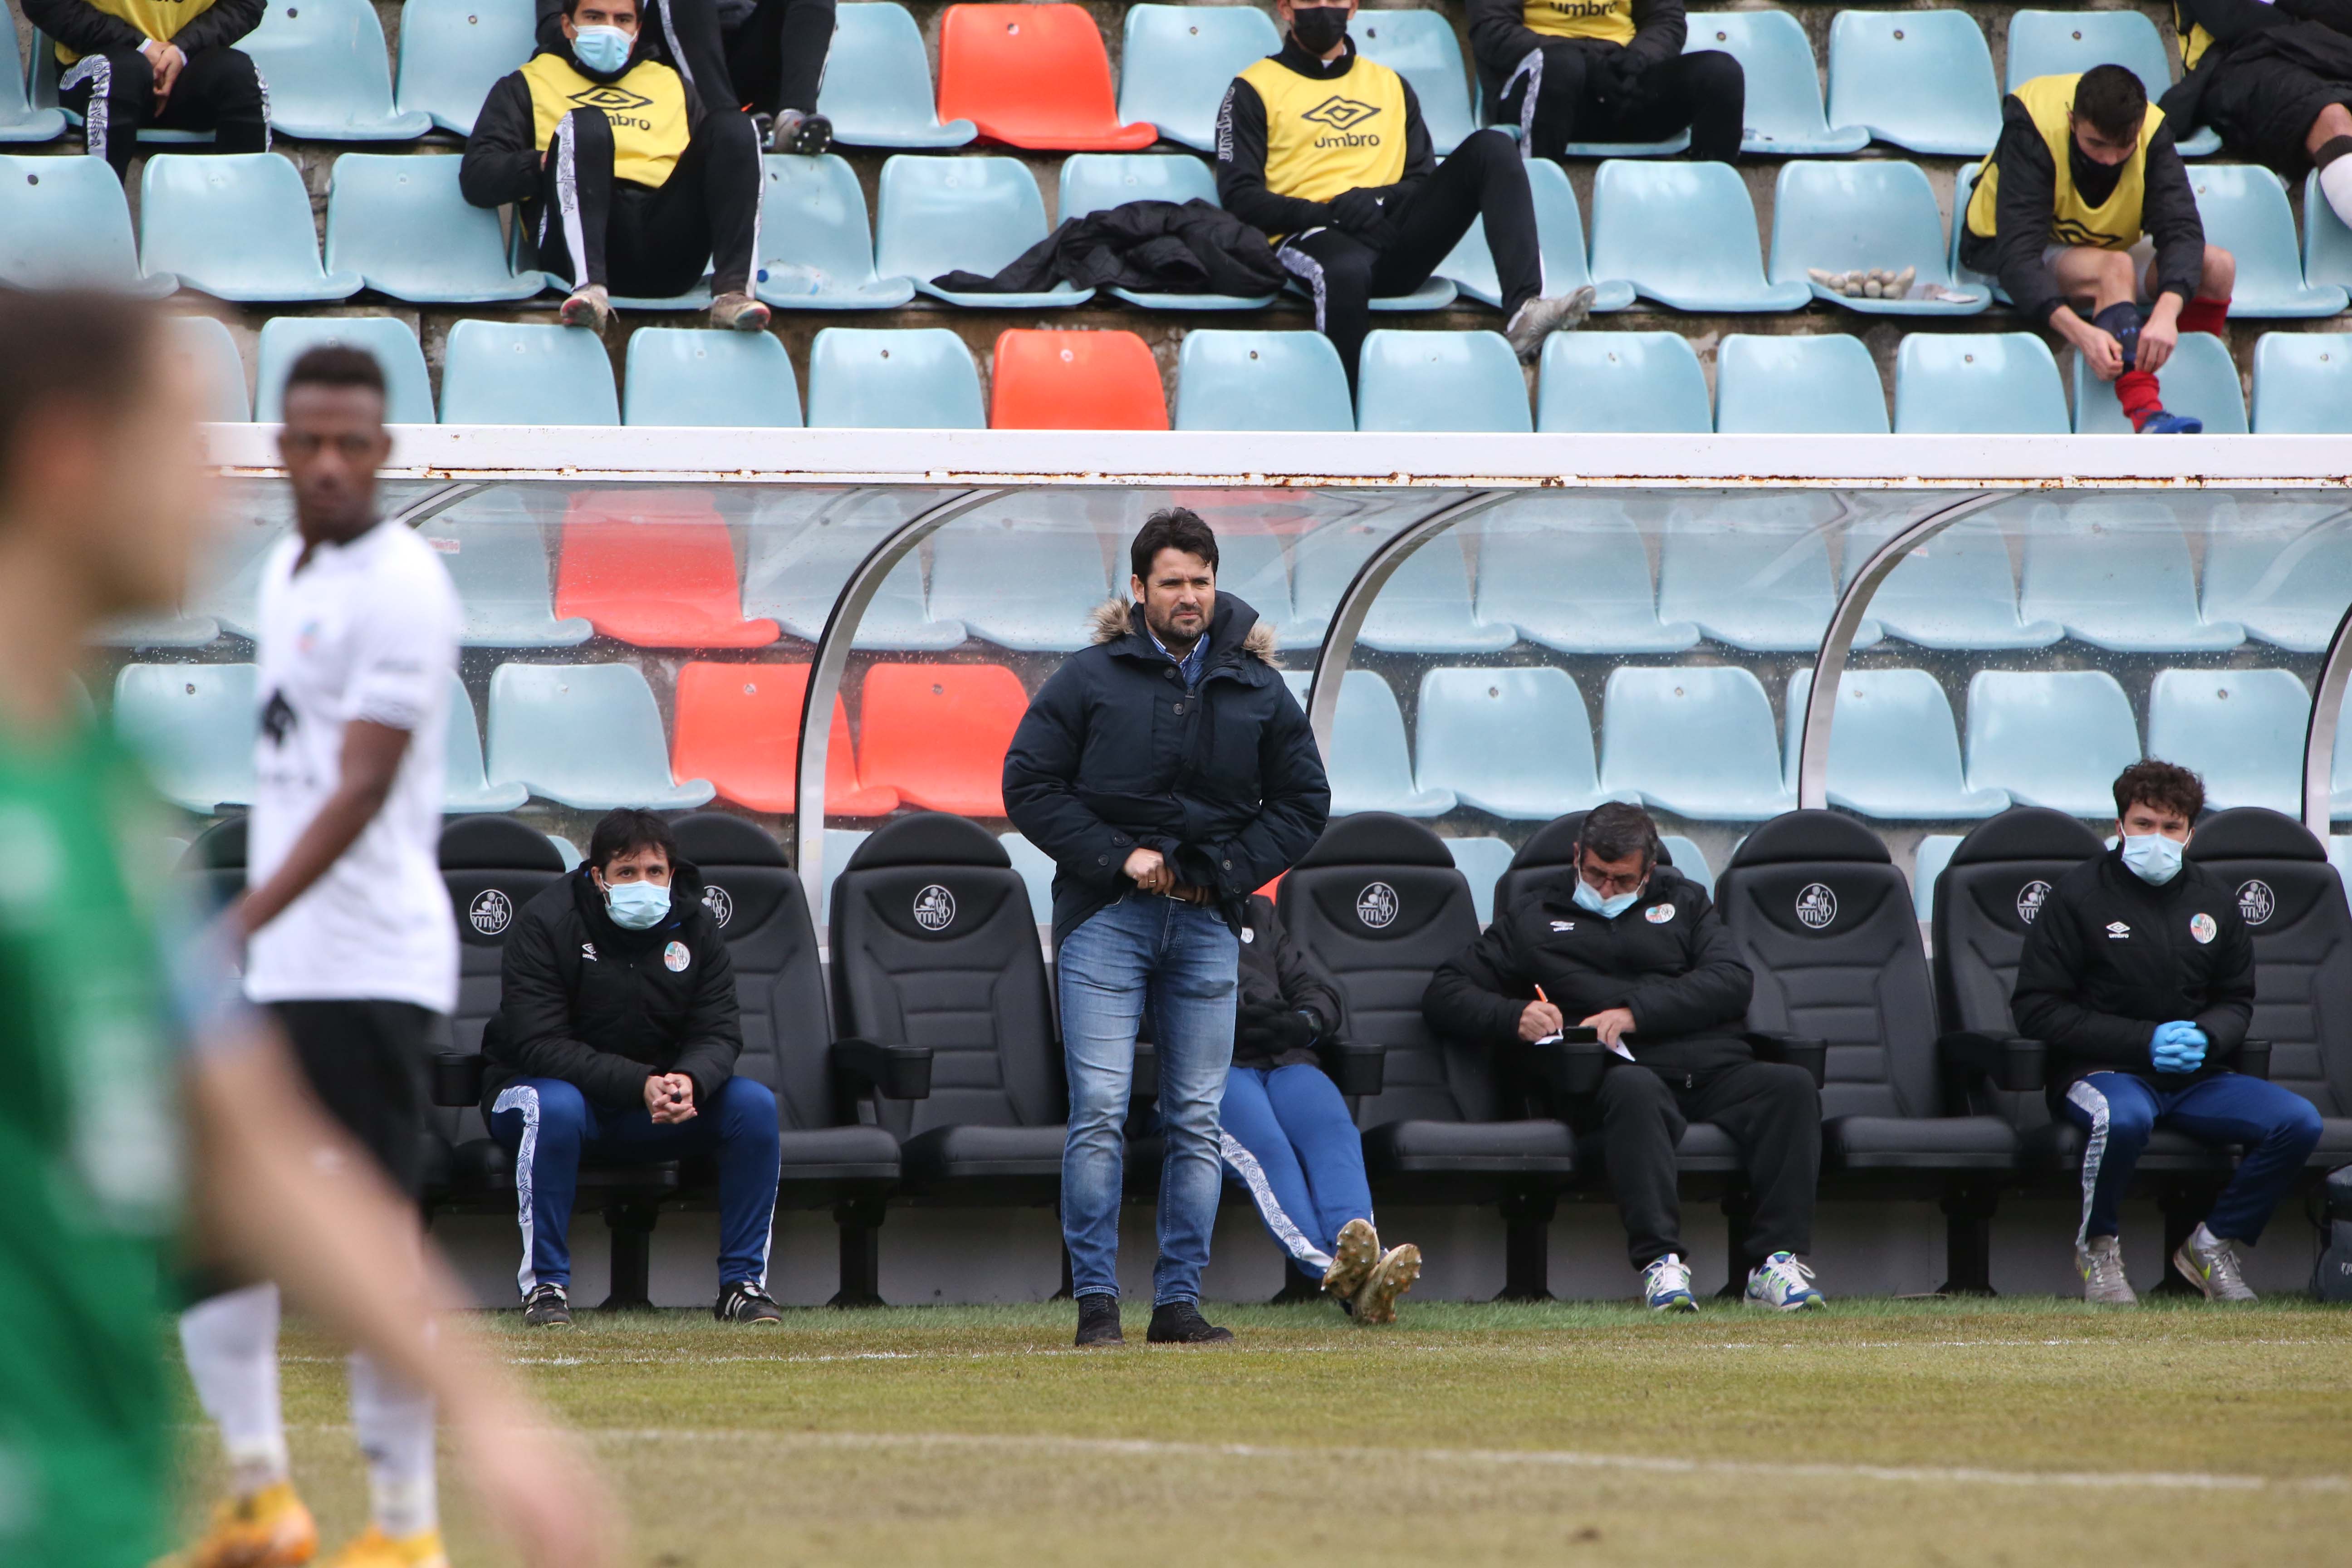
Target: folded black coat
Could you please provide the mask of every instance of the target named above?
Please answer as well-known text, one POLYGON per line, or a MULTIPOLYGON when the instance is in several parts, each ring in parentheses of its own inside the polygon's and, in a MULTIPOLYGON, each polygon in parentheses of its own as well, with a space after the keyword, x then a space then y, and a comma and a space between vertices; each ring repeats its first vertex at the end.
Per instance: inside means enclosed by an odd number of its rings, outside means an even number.
POLYGON ((1195 198, 1181 205, 1160 201, 1133 201, 1067 221, 992 278, 961 270, 931 279, 937 287, 957 293, 1043 292, 1064 279, 1080 289, 1119 287, 1145 292, 1262 296, 1279 290, 1286 277, 1264 235, 1207 201, 1195 198))

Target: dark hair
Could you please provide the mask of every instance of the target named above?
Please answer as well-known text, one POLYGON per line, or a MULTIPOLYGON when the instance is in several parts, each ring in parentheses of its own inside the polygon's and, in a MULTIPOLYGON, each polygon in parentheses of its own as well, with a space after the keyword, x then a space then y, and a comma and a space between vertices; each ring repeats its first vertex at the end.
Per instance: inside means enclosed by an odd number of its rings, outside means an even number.
POLYGON ((2193 824, 2205 805, 2205 789, 2197 773, 2174 763, 2150 759, 2130 764, 2115 779, 2113 792, 2119 820, 2135 802, 2177 811, 2193 824))
POLYGON ((2073 111, 2108 139, 2121 141, 2136 137, 2143 125, 2147 101, 2146 87, 2137 76, 2121 65, 2103 64, 2085 71, 2076 82, 2073 111))
POLYGON ((301 353, 290 368, 283 391, 289 394, 297 386, 308 384, 332 387, 359 387, 373 391, 381 398, 385 395, 385 381, 380 363, 372 353, 358 348, 338 343, 322 343, 301 353))
POLYGON ((92 290, 0 293, 0 493, 15 477, 8 472, 28 418, 61 403, 78 403, 99 414, 115 414, 132 405, 154 379, 160 315, 154 307, 117 295, 92 290))
MULTIPOLYGON (((582 0, 562 0, 562 14, 568 17, 575 15, 582 0)), ((632 9, 642 16, 644 7, 642 0, 629 0, 632 9)))
POLYGON ((1607 802, 1591 809, 1579 831, 1579 861, 1586 852, 1603 861, 1617 861, 1639 853, 1645 868, 1655 863, 1660 846, 1654 819, 1641 806, 1622 802, 1607 802))
POLYGON ((675 837, 667 823, 656 814, 643 809, 624 807, 612 810, 594 826, 587 851, 586 863, 601 872, 608 868, 614 860, 649 848, 658 848, 672 866, 679 859, 675 837))
POLYGON ((1218 548, 1213 532, 1197 514, 1184 508, 1171 508, 1151 514, 1135 537, 1130 547, 1130 563, 1133 576, 1149 581, 1153 562, 1160 551, 1172 548, 1195 556, 1206 563, 1213 573, 1219 563, 1218 548))

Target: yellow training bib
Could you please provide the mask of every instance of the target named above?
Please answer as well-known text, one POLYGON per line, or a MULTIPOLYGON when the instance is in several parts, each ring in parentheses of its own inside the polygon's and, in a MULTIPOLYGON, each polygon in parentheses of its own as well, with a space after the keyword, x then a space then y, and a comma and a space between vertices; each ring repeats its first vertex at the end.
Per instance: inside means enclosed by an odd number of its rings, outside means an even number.
POLYGON ((2184 73, 2194 70, 2199 61, 2213 41, 2212 36, 2200 24, 2191 23, 2183 16, 2176 0, 2174 10, 2177 34, 2179 39, 2184 73))
MULTIPOLYGON (((151 40, 169 42, 194 18, 210 8, 215 0, 88 0, 95 10, 128 22, 151 40)), ((81 57, 59 42, 55 45, 56 58, 62 64, 72 64, 81 57)))
POLYGON ((1524 0, 1523 25, 1531 31, 1551 37, 1597 39, 1622 45, 1629 44, 1636 33, 1630 0, 1524 0))
POLYGON ((1392 69, 1359 56, 1346 75, 1331 81, 1305 78, 1271 58, 1261 59, 1240 74, 1258 93, 1265 109, 1267 134, 1265 181, 1272 194, 1312 201, 1327 201, 1350 189, 1393 184, 1402 177, 1406 159, 1407 111, 1403 81, 1392 69))
MULTIPOLYGON (((2164 120, 2160 110, 2149 103, 2135 152, 2122 167, 2116 186, 2105 203, 2093 206, 2085 201, 2074 186, 2070 153, 2072 132, 2069 121, 2079 74, 2039 77, 2021 85, 2012 95, 2023 104, 2048 148, 2054 164, 2054 197, 2049 243, 2126 251, 2141 239, 2147 148, 2164 120)), ((1997 235, 1999 168, 1997 154, 1985 159, 1965 216, 1969 231, 1985 238, 1997 235)))
POLYGON ((522 67, 533 104, 535 145, 544 152, 561 118, 576 109, 590 108, 602 111, 610 124, 614 146, 614 177, 656 189, 665 184, 688 142, 689 130, 683 83, 675 70, 654 60, 642 61, 613 83, 599 83, 579 73, 569 61, 553 53, 541 53, 522 67))

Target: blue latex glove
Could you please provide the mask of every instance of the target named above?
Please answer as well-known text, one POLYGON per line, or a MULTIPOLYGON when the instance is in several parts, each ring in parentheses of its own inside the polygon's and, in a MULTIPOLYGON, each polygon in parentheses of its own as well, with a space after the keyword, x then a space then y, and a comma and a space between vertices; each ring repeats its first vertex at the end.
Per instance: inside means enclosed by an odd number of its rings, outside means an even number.
POLYGON ((2194 1071, 2202 1065, 2210 1042, 2202 1031, 2189 1021, 2174 1021, 2158 1025, 2151 1035, 2151 1063, 2159 1073, 2183 1073, 2194 1071))

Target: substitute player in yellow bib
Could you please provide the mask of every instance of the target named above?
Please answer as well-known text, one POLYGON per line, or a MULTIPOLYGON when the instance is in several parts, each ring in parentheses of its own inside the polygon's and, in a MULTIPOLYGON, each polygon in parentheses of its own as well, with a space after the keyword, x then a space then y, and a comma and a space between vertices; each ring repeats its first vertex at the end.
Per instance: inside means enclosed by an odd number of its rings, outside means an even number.
POLYGON ((1659 142, 1688 130, 1692 160, 1736 162, 1744 131, 1744 71, 1737 57, 1720 49, 1684 50, 1687 28, 1683 0, 1469 0, 1469 38, 1490 121, 1517 125, 1532 155, 1558 159, 1569 142, 1659 142))
POLYGON ((87 150, 126 179, 139 132, 144 127, 214 132, 211 152, 265 153, 270 145, 265 86, 250 57, 231 47, 254 30, 265 13, 264 0, 25 0, 26 16, 53 41, 61 71, 58 94, 62 107, 84 118, 87 150))
POLYGON ((1266 233, 1282 264, 1312 296, 1318 328, 1332 340, 1353 387, 1371 298, 1407 294, 1421 286, 1474 223, 1482 224, 1501 287, 1507 335, 1521 360, 1533 360, 1549 332, 1579 324, 1591 305, 1590 285, 1559 298, 1546 295, 1531 196, 1520 152, 1507 135, 1492 129, 1473 133, 1441 164, 1435 159, 1413 89, 1394 69, 1360 56, 1346 31, 1356 0, 1320 5, 1276 0, 1276 11, 1286 33, 1281 51, 1254 64, 1234 80, 1219 113, 1216 153, 1219 200, 1230 213, 1266 233))
POLYGON ((713 326, 757 331, 768 326, 769 310, 751 296, 762 174, 757 128, 729 104, 707 104, 680 73, 645 52, 636 0, 566 0, 562 49, 544 49, 490 89, 464 155, 459 182, 467 202, 489 208, 514 202, 542 268, 572 284, 561 315, 565 324, 605 331, 612 320, 612 293, 657 298, 684 294, 711 268, 713 326))
POLYGON ((2002 135, 1981 169, 1965 214, 1959 253, 1964 266, 1996 276, 2020 312, 2072 342, 2098 380, 2115 383, 2118 399, 2138 434, 2192 434, 2202 431, 2201 420, 2163 409, 2157 378, 2184 331, 2223 334, 2235 264, 2230 252, 2206 243, 2201 220, 2170 130, 2137 77, 2121 66, 2102 65, 2080 75, 2033 78, 2006 98, 2002 135))

